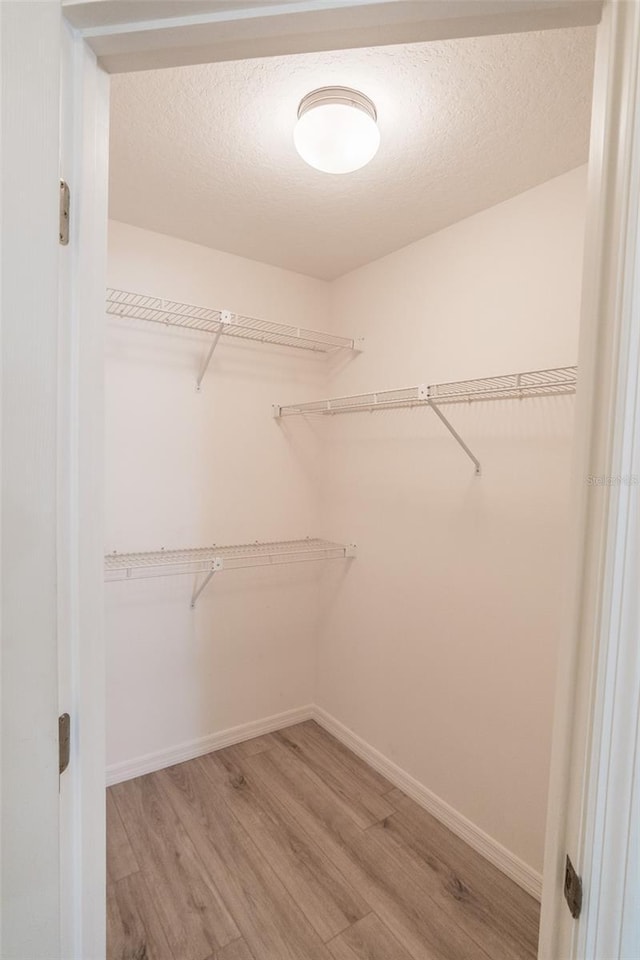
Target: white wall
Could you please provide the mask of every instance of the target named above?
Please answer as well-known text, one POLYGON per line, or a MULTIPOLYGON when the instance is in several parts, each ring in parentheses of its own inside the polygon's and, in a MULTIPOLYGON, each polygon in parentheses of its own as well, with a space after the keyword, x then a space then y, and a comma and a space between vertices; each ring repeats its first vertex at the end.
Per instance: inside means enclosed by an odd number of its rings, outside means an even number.
MULTIPOLYGON (((443 408, 482 463, 483 477, 475 478, 472 464, 432 413, 425 409, 336 417, 324 424, 324 535, 357 541, 360 555, 347 574, 335 567, 326 573, 316 702, 532 867, 541 869, 549 760, 555 661, 561 623, 574 397, 560 397, 443 408)), ((576 363, 586 176, 582 167, 339 279, 332 290, 336 327, 366 338, 366 352, 331 378, 329 396, 576 363)))
MULTIPOLYGON (((286 395, 308 395, 326 374, 322 356, 226 339, 220 341, 200 393, 195 392, 196 374, 210 341, 209 337, 109 318, 106 354, 106 550, 127 551, 317 536, 316 445, 302 422, 283 431, 271 415, 271 404, 286 395)), ((191 577, 106 584, 107 645, 108 765, 117 764, 313 701, 318 564, 231 572, 215 577, 192 612, 190 605, 191 577)), ((325 327, 329 288, 323 282, 112 221, 110 226, 109 285, 124 289, 225 308, 286 323, 325 327)))
POLYGON ((121 551, 318 535, 359 543, 359 559, 348 565, 305 565, 229 573, 217 577, 192 613, 188 578, 107 585, 109 764, 116 764, 314 701, 536 870, 541 868, 556 652, 562 612, 573 397, 444 408, 483 464, 482 479, 434 415, 424 409, 309 420, 272 420, 270 403, 576 363, 586 172, 580 168, 329 284, 118 223, 111 224, 110 285, 366 337, 364 354, 332 361, 295 351, 221 340, 200 395, 193 388, 206 340, 111 320, 107 351, 107 548, 121 551))

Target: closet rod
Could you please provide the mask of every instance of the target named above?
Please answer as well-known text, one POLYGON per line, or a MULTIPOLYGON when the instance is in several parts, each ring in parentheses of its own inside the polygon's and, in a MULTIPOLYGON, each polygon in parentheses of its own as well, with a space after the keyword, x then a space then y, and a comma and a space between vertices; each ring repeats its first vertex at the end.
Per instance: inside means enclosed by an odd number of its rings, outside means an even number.
POLYGON ((277 418, 296 415, 317 415, 321 416, 423 406, 433 410, 475 465, 476 475, 480 475, 480 463, 439 408, 443 405, 495 400, 504 400, 554 396, 574 393, 576 389, 577 366, 569 366, 516 373, 484 378, 435 384, 421 384, 413 387, 381 391, 287 405, 273 405, 273 415, 277 418))
POLYGON ((317 538, 308 538, 301 540, 268 542, 186 549, 131 553, 113 553, 105 555, 104 566, 106 582, 115 581, 185 575, 195 576, 191 605, 193 608, 199 596, 215 574, 225 570, 229 570, 331 559, 352 558, 356 556, 355 544, 342 544, 317 538))
POLYGON ((362 351, 362 341, 310 329, 282 324, 234 313, 230 310, 216 309, 178 302, 108 287, 106 298, 106 314, 134 320, 140 320, 214 335, 215 338, 197 378, 198 390, 221 335, 270 344, 292 347, 327 354, 341 349, 362 351))

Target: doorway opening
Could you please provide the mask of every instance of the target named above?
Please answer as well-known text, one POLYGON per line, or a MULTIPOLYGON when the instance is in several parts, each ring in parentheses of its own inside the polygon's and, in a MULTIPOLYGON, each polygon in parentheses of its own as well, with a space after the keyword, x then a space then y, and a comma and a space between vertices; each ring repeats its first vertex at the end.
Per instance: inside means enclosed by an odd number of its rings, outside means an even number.
POLYGON ((570 473, 595 29, 578 28, 228 62, 113 76, 106 363, 106 599, 111 960, 145 947, 150 955, 239 956, 352 956, 372 943, 389 955, 419 958, 421 948, 461 957, 477 949, 495 958, 498 941, 523 958, 536 955, 556 655, 560 640, 569 538, 570 473), (332 83, 363 91, 375 105, 381 147, 368 165, 352 175, 322 174, 305 163, 293 147, 298 104, 312 90, 332 83), (264 918, 284 918, 275 932, 264 918), (168 864, 188 860, 177 875, 168 864))

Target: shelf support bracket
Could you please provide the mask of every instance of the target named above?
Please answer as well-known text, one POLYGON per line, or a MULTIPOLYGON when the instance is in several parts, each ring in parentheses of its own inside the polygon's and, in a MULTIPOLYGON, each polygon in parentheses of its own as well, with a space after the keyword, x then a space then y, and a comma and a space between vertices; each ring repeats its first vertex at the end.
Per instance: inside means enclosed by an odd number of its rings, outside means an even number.
POLYGON ((202 382, 219 341, 220 337, 224 331, 224 324, 230 322, 231 318, 231 312, 227 310, 222 310, 221 317, 220 326, 214 337, 206 357, 203 363, 198 376, 196 390, 200 393, 202 382))
POLYGON ((429 406, 438 417, 453 437, 462 448, 474 464, 476 476, 481 476, 481 467, 480 462, 475 456, 447 418, 445 416, 434 402, 430 400, 429 406))
POLYGON ((197 576, 194 582, 194 588, 190 605, 192 609, 194 608, 198 599, 215 574, 216 573, 223 569, 223 562, 222 558, 215 558, 212 563, 210 570, 205 575, 199 585, 197 576))

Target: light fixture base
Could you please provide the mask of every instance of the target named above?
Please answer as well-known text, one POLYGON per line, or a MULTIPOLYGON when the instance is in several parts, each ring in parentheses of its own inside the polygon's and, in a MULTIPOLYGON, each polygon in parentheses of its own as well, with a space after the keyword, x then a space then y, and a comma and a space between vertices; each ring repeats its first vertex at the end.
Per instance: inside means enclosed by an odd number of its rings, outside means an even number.
POLYGON ((351 88, 342 86, 326 86, 309 92, 300 102, 297 115, 299 119, 312 108, 332 104, 336 104, 354 107, 368 115, 373 121, 377 123, 377 113, 375 105, 371 99, 361 92, 351 88))

